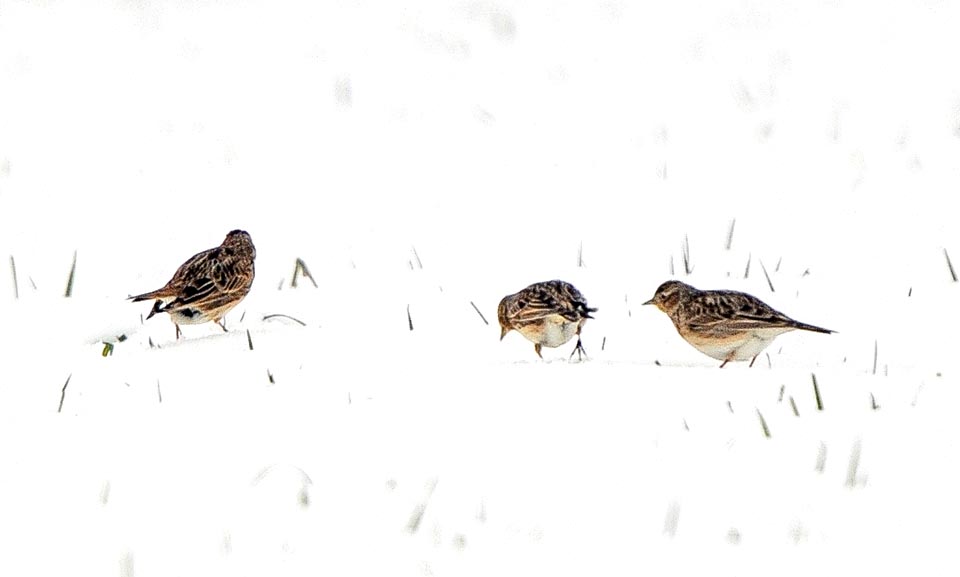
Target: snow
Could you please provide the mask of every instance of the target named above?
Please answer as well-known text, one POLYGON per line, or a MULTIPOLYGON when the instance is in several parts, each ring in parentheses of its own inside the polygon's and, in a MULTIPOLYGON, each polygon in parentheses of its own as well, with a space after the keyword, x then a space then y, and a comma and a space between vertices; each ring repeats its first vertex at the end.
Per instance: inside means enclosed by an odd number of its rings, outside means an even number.
POLYGON ((951 198, 960 183, 960 84, 955 74, 957 6, 939 1, 885 6, 856 2, 567 3, 539 2, 272 3, 254 0, 236 3, 5 3, 0 11, 0 251, 6 280, 0 283, 0 574, 23 575, 461 575, 945 573, 958 535, 958 358, 954 351, 957 291, 944 252, 960 267, 960 241, 951 198), (832 335, 795 332, 780 336, 752 368, 737 362, 723 368, 682 341, 665 315, 641 304, 672 276, 698 287, 747 290, 796 319, 839 331, 832 335), (236 227, 250 231, 258 250, 257 278, 250 296, 227 316, 228 334, 212 324, 187 327, 180 341, 163 315, 141 323, 150 307, 124 299, 163 284, 181 262, 236 227), (599 310, 583 331, 589 362, 567 362, 574 343, 537 355, 517 332, 500 341, 495 308, 501 296, 553 277, 573 282, 599 310), (319 286, 302 277, 290 287, 296 258, 305 261, 319 286), (62 298, 74 252, 78 260, 72 297, 62 298), (685 238, 694 271, 682 271, 685 238))

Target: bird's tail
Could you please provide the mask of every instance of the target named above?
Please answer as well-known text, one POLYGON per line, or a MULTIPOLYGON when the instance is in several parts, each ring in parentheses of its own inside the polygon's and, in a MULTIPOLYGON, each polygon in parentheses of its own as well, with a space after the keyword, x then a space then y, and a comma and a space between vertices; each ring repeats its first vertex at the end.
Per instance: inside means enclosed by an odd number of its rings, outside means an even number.
POLYGON ((797 329, 827 334, 831 334, 837 332, 832 330, 808 324, 795 321, 794 327, 797 329))

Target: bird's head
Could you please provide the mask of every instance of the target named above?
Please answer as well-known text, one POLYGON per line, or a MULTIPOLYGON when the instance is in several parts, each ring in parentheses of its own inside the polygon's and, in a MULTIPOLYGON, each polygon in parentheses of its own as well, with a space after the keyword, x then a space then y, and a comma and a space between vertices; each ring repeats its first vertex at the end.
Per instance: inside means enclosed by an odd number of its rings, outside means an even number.
POLYGON ((695 288, 682 282, 674 280, 663 282, 657 289, 653 298, 642 304, 647 305, 654 305, 659 309, 672 317, 683 300, 697 291, 695 288))

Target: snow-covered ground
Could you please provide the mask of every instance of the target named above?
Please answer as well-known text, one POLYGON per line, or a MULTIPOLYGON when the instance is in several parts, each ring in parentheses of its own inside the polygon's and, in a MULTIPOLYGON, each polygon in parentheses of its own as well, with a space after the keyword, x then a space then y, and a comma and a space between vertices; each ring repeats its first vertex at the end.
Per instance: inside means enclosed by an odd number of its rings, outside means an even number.
POLYGON ((960 181, 959 6, 953 3, 779 2, 251 2, 4 2, 0 9, 0 575, 552 575, 943 574, 956 567, 960 360, 956 354, 957 296, 945 254, 960 262, 955 200, 960 181), (664 314, 643 304, 671 276, 701 287, 747 290, 797 319, 839 331, 783 334, 749 370, 742 362, 722 369, 681 340, 664 314), (179 342, 165 316, 141 323, 150 306, 124 298, 162 285, 188 255, 216 245, 234 227, 250 231, 258 250, 257 278, 250 296, 227 317, 228 335, 212 324, 186 327, 179 342), (551 277, 572 281, 600 310, 583 331, 589 362, 568 363, 572 343, 539 358, 517 332, 500 341, 495 306, 502 296, 551 277), (291 287, 296 258, 303 259, 319 286, 302 277, 291 287), (73 297, 62 298, 76 252, 73 297), (693 271, 684 272, 685 242, 693 271))

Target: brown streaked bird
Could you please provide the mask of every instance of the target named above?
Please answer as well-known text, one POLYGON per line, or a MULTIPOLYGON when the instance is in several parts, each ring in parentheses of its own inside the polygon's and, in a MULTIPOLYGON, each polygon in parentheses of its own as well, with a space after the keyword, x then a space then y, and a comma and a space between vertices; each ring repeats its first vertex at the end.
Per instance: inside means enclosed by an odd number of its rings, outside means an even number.
POLYGON ((834 331, 796 321, 777 311, 756 297, 742 292, 726 290, 699 290, 680 281, 671 280, 660 285, 652 299, 643 304, 654 305, 669 316, 681 337, 701 352, 722 362, 721 368, 731 361, 743 361, 749 359, 751 367, 759 354, 780 334, 796 329, 830 334, 834 331))
POLYGON ((229 232, 220 246, 196 254, 179 267, 169 282, 160 289, 128 298, 135 302, 156 299, 147 319, 159 312, 168 313, 176 328, 176 339, 181 336, 180 324, 199 324, 211 321, 216 323, 226 332, 226 328, 222 321, 223 317, 245 297, 251 288, 255 276, 254 263, 256 251, 249 234, 241 229, 229 232))
POLYGON ((587 319, 595 318, 589 315, 599 309, 587 307, 587 301, 583 296, 572 284, 559 280, 534 283, 517 293, 504 297, 498 305, 498 318, 501 329, 501 341, 510 330, 516 330, 534 344, 535 353, 542 358, 541 350, 542 346, 559 347, 576 336, 578 341, 573 352, 578 353, 578 359, 582 360, 582 355, 586 354, 580 339, 581 330, 587 319))

